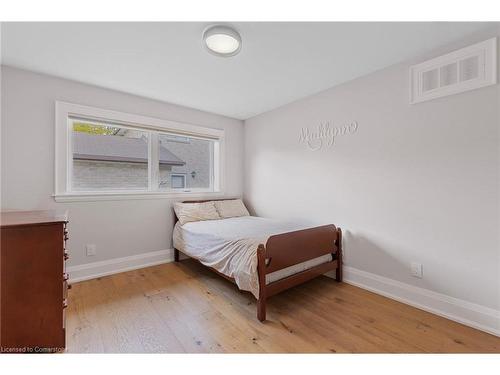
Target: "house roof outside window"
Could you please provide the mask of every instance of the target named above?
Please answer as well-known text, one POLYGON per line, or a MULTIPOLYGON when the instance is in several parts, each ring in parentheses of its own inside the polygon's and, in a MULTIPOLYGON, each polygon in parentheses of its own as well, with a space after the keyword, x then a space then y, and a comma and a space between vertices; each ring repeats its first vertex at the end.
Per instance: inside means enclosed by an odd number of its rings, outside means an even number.
MULTIPOLYGON (((106 161, 140 163, 148 163, 148 147, 147 140, 141 137, 129 137, 118 135, 99 135, 76 131, 73 134, 73 158, 78 160, 106 161)), ((186 163, 160 144, 159 151, 161 165, 184 166, 186 163)))

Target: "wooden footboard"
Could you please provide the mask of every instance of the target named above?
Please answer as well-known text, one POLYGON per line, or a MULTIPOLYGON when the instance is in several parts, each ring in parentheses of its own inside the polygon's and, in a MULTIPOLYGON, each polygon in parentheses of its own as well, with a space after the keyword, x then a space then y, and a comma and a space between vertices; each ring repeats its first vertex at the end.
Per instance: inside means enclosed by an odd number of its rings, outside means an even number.
POLYGON ((257 250, 259 282, 259 295, 257 311, 257 316, 260 321, 266 320, 266 300, 273 295, 314 278, 329 271, 336 270, 336 281, 342 281, 342 234, 341 229, 331 225, 327 225, 271 236, 265 244, 261 244, 257 250), (332 260, 268 284, 266 284, 266 275, 321 256, 332 253, 332 260))

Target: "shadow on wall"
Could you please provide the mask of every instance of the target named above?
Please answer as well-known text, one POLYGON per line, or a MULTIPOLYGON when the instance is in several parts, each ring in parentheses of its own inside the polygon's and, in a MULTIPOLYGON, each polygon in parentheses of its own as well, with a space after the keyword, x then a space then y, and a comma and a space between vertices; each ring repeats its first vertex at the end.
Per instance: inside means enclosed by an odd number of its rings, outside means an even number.
POLYGON ((258 216, 253 206, 244 198, 243 197, 243 202, 245 206, 249 212, 251 216, 258 216))
POLYGON ((401 278, 401 275, 409 275, 409 265, 395 258, 394 255, 387 251, 381 246, 363 234, 356 233, 343 229, 344 261, 345 265, 351 267, 364 271, 385 276, 389 278, 396 279, 401 278))

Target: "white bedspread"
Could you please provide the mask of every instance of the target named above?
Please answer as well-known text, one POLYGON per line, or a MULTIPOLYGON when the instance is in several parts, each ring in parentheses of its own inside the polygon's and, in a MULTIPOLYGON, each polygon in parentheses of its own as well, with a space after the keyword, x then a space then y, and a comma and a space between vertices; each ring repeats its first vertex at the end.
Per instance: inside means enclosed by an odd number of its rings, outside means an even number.
MULTIPOLYGON (((272 235, 309 228, 314 225, 295 222, 287 222, 257 217, 246 216, 217 220, 211 220, 185 223, 182 227, 178 222, 174 228, 173 237, 174 247, 189 256, 198 260, 205 265, 211 267, 225 275, 233 278, 240 289, 249 291, 258 299, 259 293, 256 250, 259 244, 265 244, 268 238, 272 235)), ((307 265, 303 265, 302 270, 313 266, 330 260, 330 256, 307 265)))

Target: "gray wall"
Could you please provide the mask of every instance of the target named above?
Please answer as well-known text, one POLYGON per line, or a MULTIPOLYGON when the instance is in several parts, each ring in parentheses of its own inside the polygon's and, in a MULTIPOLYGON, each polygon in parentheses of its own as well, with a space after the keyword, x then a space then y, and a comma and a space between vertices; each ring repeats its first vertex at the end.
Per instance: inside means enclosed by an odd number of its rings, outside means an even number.
MULTIPOLYGON (((245 199, 259 216, 312 219, 319 223, 335 223, 345 230, 346 265, 405 283, 438 292, 498 310, 500 306, 499 201, 499 85, 492 86, 415 105, 409 105, 409 63, 403 63, 358 79, 245 121, 245 199), (356 133, 338 138, 334 147, 314 152, 298 141, 302 127, 314 128, 324 121, 332 121, 339 126, 357 120, 359 127, 356 133), (410 276, 410 264, 414 260, 424 265, 424 276, 421 280, 410 276)), ((485 34, 448 46, 427 57, 432 57, 492 36, 485 34)), ((412 62, 426 60, 424 56, 412 62)))
POLYGON ((70 216, 69 265, 76 265, 171 248, 172 228, 173 224, 172 199, 157 199, 56 203, 52 197, 54 190, 54 102, 58 100, 210 127, 225 129, 226 147, 226 195, 239 197, 242 193, 242 171, 243 125, 241 121, 200 111, 58 78, 2 66, 1 203, 2 209, 67 209, 70 216), (97 256, 85 257, 84 248, 85 243, 97 244, 97 256))

